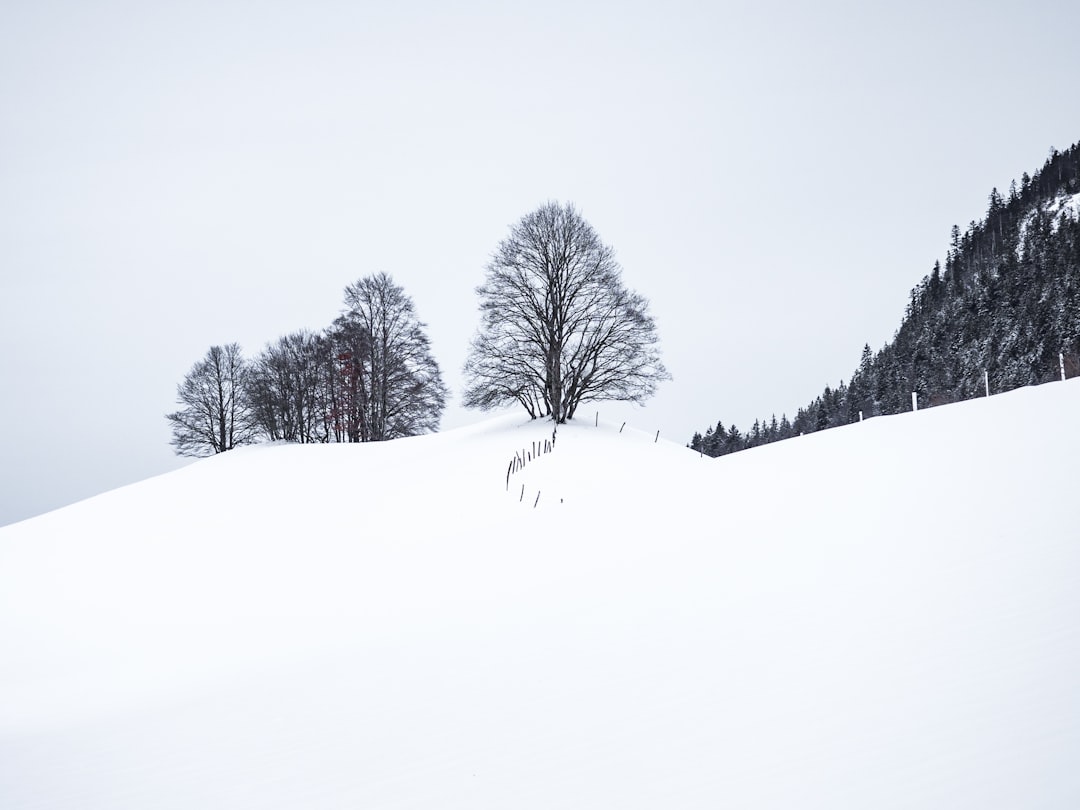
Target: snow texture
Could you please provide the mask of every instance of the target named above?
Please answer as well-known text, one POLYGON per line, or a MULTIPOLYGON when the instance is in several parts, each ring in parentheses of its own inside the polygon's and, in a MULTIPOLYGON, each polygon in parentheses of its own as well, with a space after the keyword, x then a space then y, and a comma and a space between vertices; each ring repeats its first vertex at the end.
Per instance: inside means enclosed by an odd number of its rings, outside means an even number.
POLYGON ((542 452, 553 426, 509 415, 443 434, 371 445, 265 446, 234 451, 0 530, 0 807, 121 810, 213 808, 775 808, 1063 808, 1080 806, 1080 549, 1075 494, 1080 384, 1071 381, 839 428, 717 459, 703 458, 650 433, 592 421, 560 427, 554 449, 542 452), (525 466, 507 475, 513 456, 525 452, 525 466))
POLYGON ((1050 218, 1050 228, 1055 233, 1063 219, 1080 220, 1080 193, 1069 195, 1063 193, 1031 210, 1025 217, 1019 225, 1016 253, 1018 258, 1022 259, 1024 254, 1025 237, 1036 215, 1041 211, 1050 218))

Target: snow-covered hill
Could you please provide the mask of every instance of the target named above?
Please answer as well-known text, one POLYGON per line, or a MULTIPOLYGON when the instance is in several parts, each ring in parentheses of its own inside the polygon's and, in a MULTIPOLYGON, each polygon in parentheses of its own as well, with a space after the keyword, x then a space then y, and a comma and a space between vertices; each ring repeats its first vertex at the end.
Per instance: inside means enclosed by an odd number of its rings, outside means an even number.
POLYGON ((719 459, 708 459, 627 426, 563 426, 550 453, 551 426, 507 415, 463 430, 376 445, 264 446, 228 453, 0 531, 0 808, 39 808, 440 808, 1072 808, 1080 801, 1080 537, 1076 509, 1080 384, 1070 381, 819 433, 719 459), (530 456, 541 451, 507 476, 514 453, 530 456))

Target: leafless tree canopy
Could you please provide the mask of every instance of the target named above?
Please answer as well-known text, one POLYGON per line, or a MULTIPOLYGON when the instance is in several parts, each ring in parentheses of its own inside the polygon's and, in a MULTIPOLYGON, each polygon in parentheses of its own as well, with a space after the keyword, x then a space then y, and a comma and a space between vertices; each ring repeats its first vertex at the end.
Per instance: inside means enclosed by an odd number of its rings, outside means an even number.
POLYGON ((621 270, 611 250, 572 206, 551 202, 522 218, 498 247, 488 266, 485 282, 478 289, 482 319, 465 367, 467 382, 464 405, 484 409, 518 401, 533 418, 550 415, 557 423, 572 418, 579 403, 594 400, 642 401, 655 393, 658 383, 670 377, 659 358, 658 340, 646 299, 622 286, 621 270))
POLYGON ((328 409, 327 385, 331 376, 330 342, 324 337, 305 330, 279 338, 277 342, 269 345, 252 363, 248 379, 248 393, 254 419, 268 439, 304 443, 329 441, 329 427, 325 415, 328 409))
POLYGON ((171 443, 179 455, 194 456, 205 456, 223 452, 252 441, 255 433, 246 395, 247 368, 239 346, 234 343, 223 346, 212 346, 205 357, 194 365, 177 389, 178 402, 183 408, 166 416, 171 425, 173 436, 171 443))
POLYGON ((304 330, 281 337, 248 364, 236 344, 211 348, 206 357, 194 366, 178 389, 179 402, 186 407, 166 416, 172 426, 174 447, 179 455, 204 456, 260 439, 305 443, 382 441, 437 430, 448 394, 410 297, 385 272, 360 279, 345 289, 345 311, 324 334, 304 330))
POLYGON ((345 289, 345 312, 321 335, 303 331, 288 335, 269 345, 253 363, 249 388, 256 421, 268 439, 301 442, 356 442, 379 441, 437 430, 447 393, 424 331, 424 324, 417 320, 411 298, 385 272, 363 278, 345 289))
POLYGON ((343 405, 352 418, 348 431, 357 433, 360 441, 378 441, 436 431, 445 405, 447 393, 422 323, 416 317, 412 300, 385 272, 361 279, 345 289, 346 312, 335 324, 335 336, 348 348, 337 354, 344 370, 343 405))

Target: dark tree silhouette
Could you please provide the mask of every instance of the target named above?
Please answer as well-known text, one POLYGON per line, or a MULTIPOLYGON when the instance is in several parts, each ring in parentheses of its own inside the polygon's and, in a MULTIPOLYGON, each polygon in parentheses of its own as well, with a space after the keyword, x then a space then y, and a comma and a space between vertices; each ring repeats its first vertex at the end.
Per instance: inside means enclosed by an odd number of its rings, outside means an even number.
POLYGON ((335 323, 334 334, 342 350, 338 352, 341 392, 349 416, 345 435, 354 441, 378 441, 413 435, 437 430, 448 395, 422 323, 416 317, 412 299, 384 272, 361 279, 345 289, 346 312, 335 323))
POLYGON ((171 425, 173 436, 171 443, 179 456, 205 456, 223 452, 252 441, 255 433, 246 395, 248 369, 238 345, 233 343, 225 346, 212 346, 204 358, 194 365, 177 389, 177 402, 184 407, 166 416, 171 425))
POLYGON ((254 420, 268 439, 304 443, 327 442, 330 435, 326 386, 331 360, 328 340, 307 330, 280 337, 276 343, 268 345, 252 363, 248 376, 247 392, 254 420))
POLYGON ((534 418, 548 415, 560 423, 572 418, 579 403, 596 400, 642 401, 654 394, 658 383, 670 377, 659 358, 657 332, 645 298, 623 286, 620 267, 611 250, 572 206, 550 202, 522 218, 498 247, 487 268, 486 280, 478 289, 482 320, 465 365, 467 384, 463 404, 484 410, 517 401, 534 418))

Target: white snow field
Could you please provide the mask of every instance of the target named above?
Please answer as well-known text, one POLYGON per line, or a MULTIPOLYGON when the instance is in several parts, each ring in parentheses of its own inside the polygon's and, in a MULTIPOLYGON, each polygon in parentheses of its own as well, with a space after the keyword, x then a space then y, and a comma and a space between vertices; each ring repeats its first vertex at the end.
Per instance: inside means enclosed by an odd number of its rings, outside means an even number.
POLYGON ((1077 504, 1080 380, 844 427, 714 460, 644 432, 592 420, 560 428, 555 448, 505 479, 512 454, 550 437, 552 425, 509 414, 469 428, 381 445, 260 446, 232 452, 0 530, 0 807, 123 810, 237 808, 435 808, 439 810, 591 808, 876 808, 1080 808, 1080 528, 1077 504))

